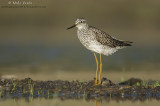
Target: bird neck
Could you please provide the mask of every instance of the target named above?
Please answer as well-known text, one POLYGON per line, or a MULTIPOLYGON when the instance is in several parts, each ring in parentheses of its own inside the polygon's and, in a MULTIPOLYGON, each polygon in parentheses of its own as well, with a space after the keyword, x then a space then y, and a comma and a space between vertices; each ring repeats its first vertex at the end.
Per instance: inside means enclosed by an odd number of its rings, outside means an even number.
POLYGON ((89 26, 87 25, 83 26, 79 26, 78 29, 79 30, 88 30, 89 26))

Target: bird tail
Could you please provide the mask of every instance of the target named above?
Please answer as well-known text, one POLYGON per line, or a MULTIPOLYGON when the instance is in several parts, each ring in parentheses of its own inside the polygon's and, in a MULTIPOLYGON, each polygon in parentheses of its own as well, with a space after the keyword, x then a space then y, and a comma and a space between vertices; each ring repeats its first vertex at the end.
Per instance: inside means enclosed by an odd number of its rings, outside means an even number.
POLYGON ((119 41, 120 42, 119 45, 120 47, 129 46, 133 46, 130 44, 134 42, 128 41, 121 41, 123 40, 119 41))
POLYGON ((125 46, 133 46, 131 44, 134 42, 128 41, 121 41, 123 42, 122 45, 125 46))

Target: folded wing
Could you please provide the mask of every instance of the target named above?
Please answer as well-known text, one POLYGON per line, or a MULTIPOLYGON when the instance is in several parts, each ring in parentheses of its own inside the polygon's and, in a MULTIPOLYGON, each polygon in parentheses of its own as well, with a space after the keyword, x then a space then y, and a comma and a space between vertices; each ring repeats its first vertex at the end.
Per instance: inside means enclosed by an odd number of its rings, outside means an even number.
POLYGON ((103 45, 109 46, 109 47, 113 48, 118 47, 131 46, 131 43, 133 42, 128 41, 116 40, 118 39, 114 38, 103 31, 100 30, 96 28, 91 26, 90 28, 92 29, 93 33, 95 33, 97 41, 103 45))

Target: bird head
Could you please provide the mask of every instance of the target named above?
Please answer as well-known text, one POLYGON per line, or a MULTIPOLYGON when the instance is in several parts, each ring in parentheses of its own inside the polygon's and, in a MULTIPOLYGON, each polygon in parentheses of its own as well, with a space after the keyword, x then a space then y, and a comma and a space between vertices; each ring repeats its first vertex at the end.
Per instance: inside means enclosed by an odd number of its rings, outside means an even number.
POLYGON ((80 18, 76 20, 74 25, 66 29, 70 29, 76 27, 79 29, 84 28, 89 25, 87 23, 87 22, 84 18, 80 18))

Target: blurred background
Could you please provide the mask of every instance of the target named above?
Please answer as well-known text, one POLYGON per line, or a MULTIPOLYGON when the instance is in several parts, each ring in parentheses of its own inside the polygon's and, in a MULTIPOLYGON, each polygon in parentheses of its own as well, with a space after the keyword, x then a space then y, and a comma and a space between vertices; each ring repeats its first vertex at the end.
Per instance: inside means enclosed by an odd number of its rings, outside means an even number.
MULTIPOLYGON (((103 71, 106 75, 110 72, 120 73, 124 73, 132 72, 132 74, 126 74, 132 77, 138 73, 143 71, 142 75, 146 74, 146 72, 157 73, 160 69, 160 0, 135 0, 133 1, 127 0, 57 0, 24 0, 27 1, 32 1, 32 6, 46 6, 46 8, 0 8, 0 74, 10 74, 18 75, 20 74, 21 78, 28 76, 29 78, 32 74, 34 79, 38 73, 40 77, 38 78, 43 80, 43 75, 46 74, 46 79, 52 79, 54 74, 55 80, 59 74, 60 79, 67 77, 67 73, 71 73, 82 72, 84 76, 87 71, 93 74, 87 74, 85 78, 89 75, 89 78, 93 78, 95 73, 96 65, 94 58, 93 53, 84 48, 80 42, 77 37, 76 28, 71 30, 66 30, 66 28, 71 26, 77 18, 82 17, 86 18, 89 25, 94 26, 121 40, 126 40, 134 42, 132 47, 130 47, 120 50, 114 54, 110 56, 103 56, 103 71), (44 73, 40 75, 40 72, 44 73)), ((0 5, 3 6, 9 5, 7 1, 14 1, 12 0, 0 0, 0 5)), ((70 79, 69 75, 66 79, 70 79)))

